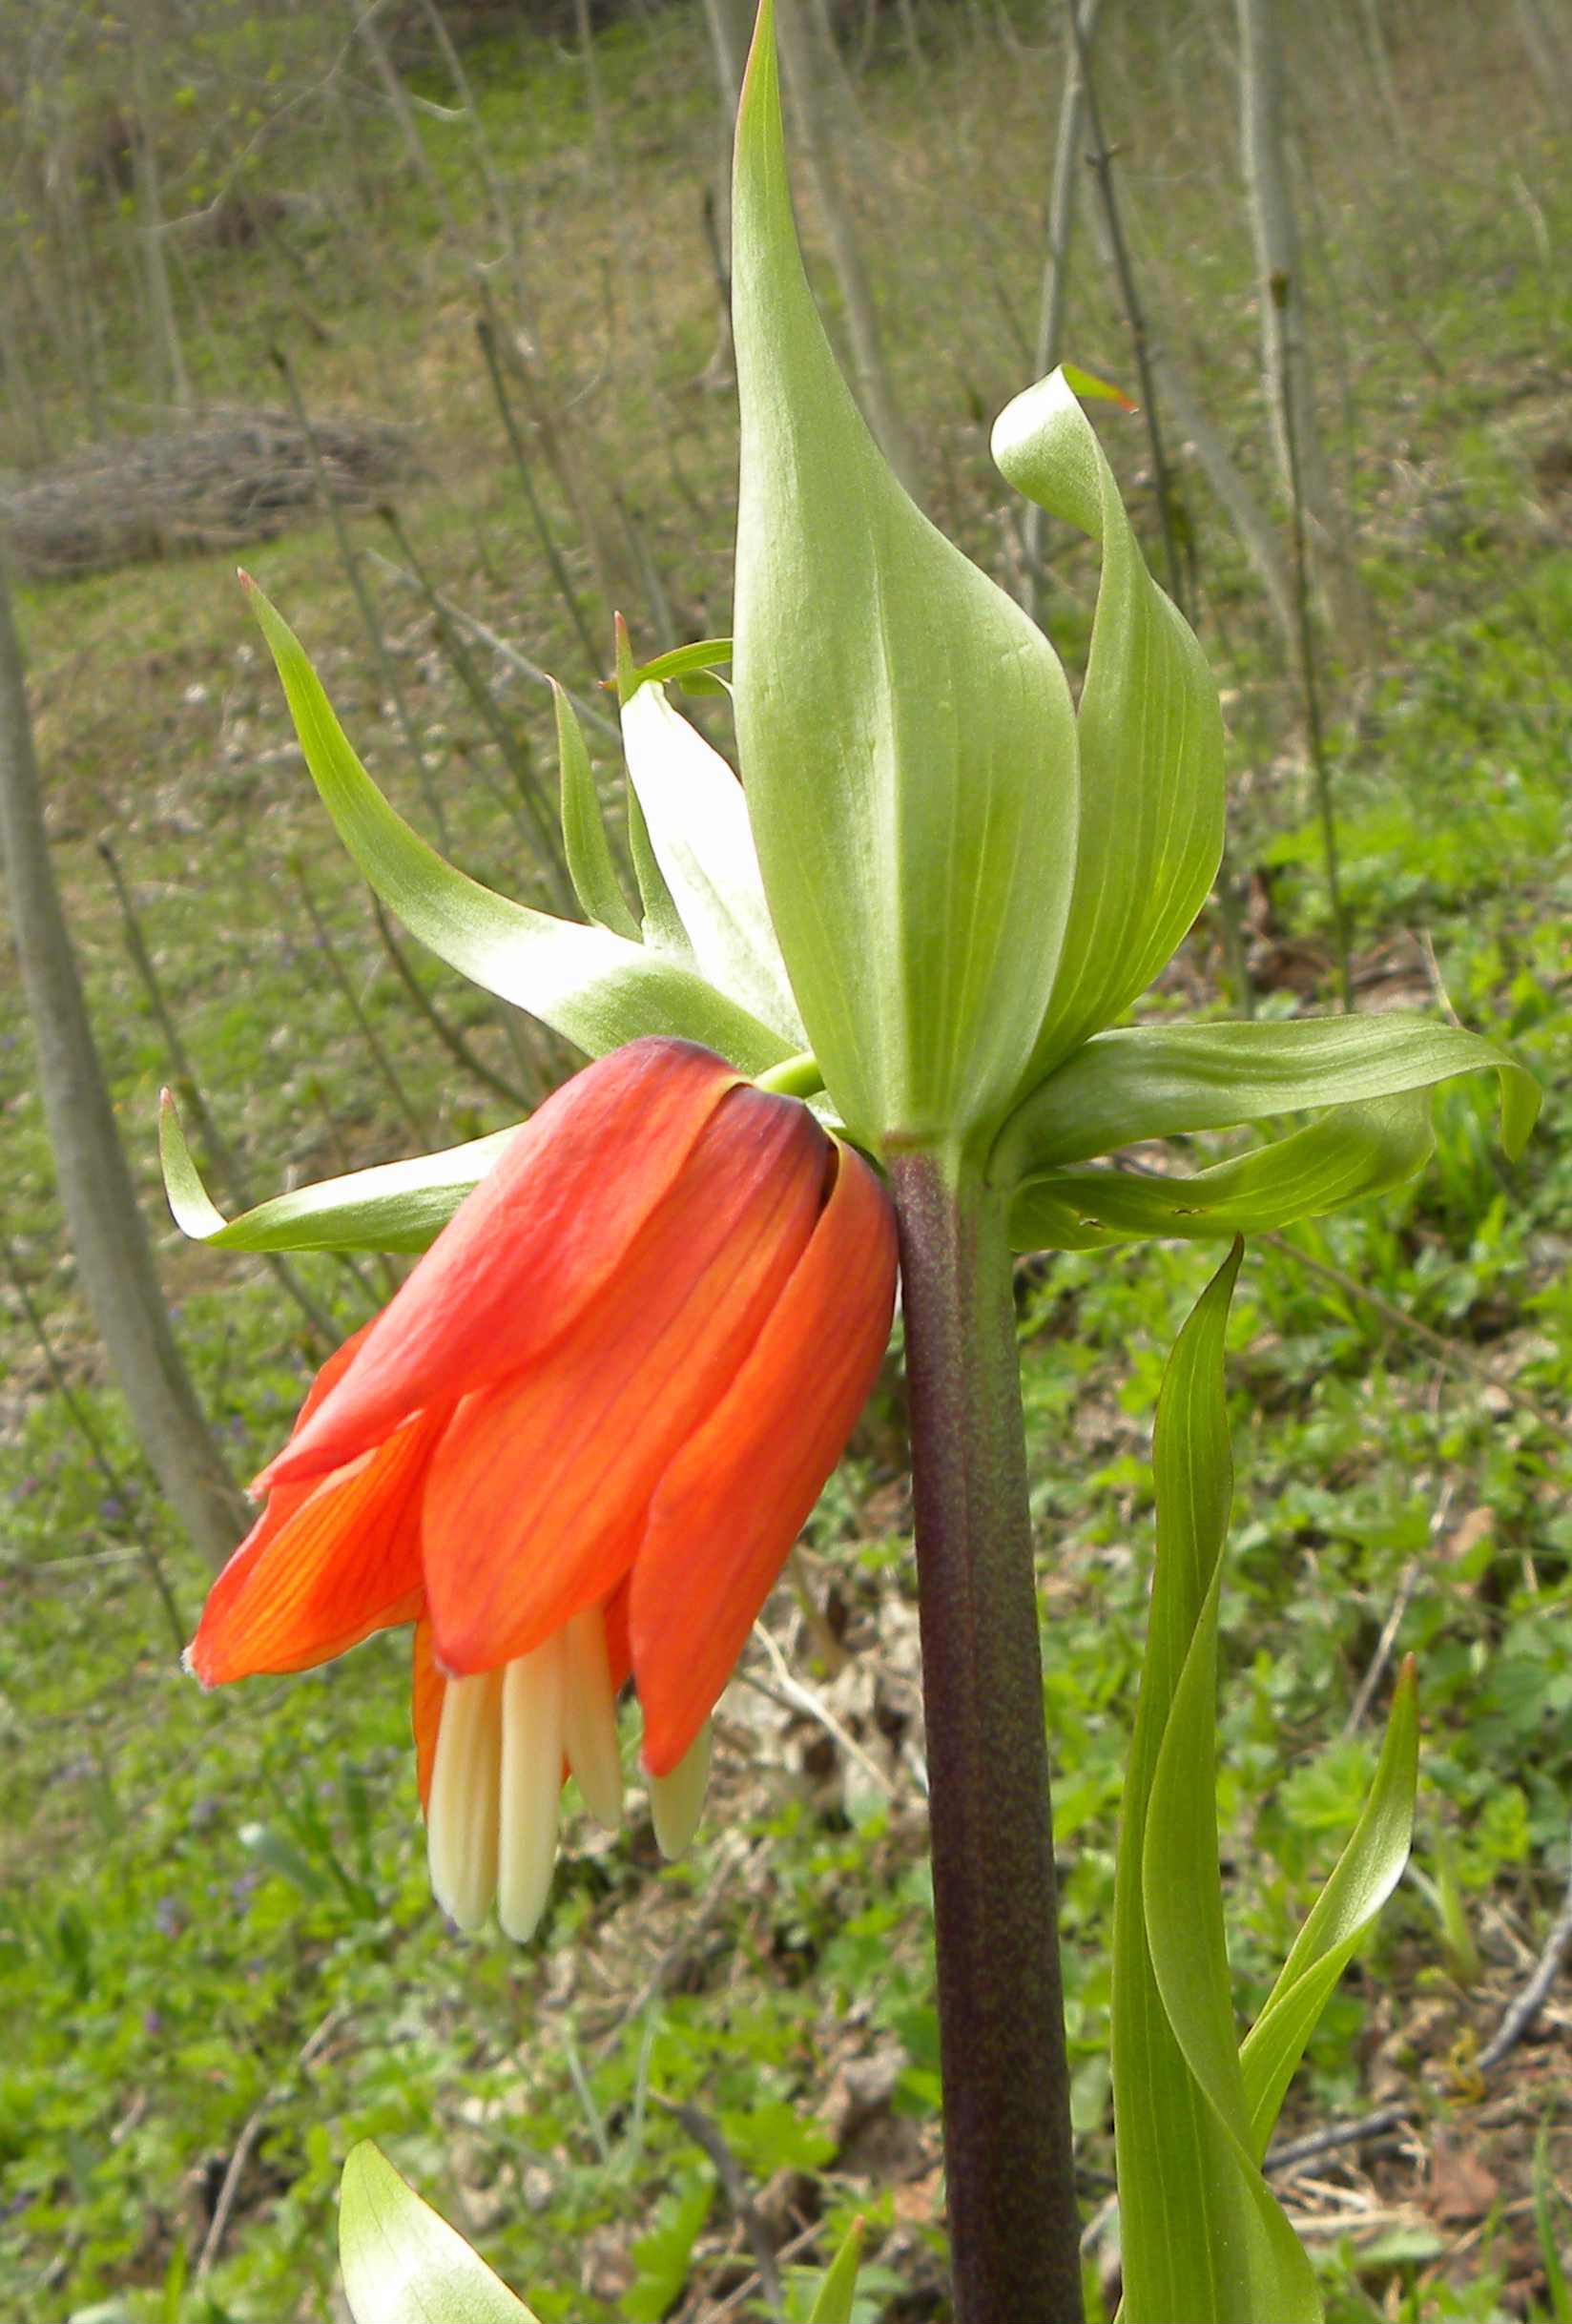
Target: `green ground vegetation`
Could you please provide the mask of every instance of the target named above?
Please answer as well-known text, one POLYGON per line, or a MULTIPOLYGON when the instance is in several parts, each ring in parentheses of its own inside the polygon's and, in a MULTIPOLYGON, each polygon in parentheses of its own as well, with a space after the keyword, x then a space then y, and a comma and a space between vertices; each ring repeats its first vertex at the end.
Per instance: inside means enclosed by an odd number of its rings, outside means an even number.
MULTIPOLYGON (((104 1380, 64 1243, 12 965, 1 965, 0 1136, 10 1246, 72 1396, 54 1382, 15 1287, 0 1287, 0 2309, 10 2315, 149 2324, 330 2313, 336 2175, 368 2134, 551 2320, 763 2315, 732 2202, 693 2117, 718 2130, 783 2244, 787 2302, 859 2211, 870 2223, 860 2317, 943 2314, 937 2064, 898 1349, 771 1624, 799 1681, 858 1748, 850 1754, 758 1651, 721 1718, 714 1811, 689 1860, 661 1869, 637 1805, 614 1842, 580 1827, 538 1940, 457 1940, 429 1901, 408 1743, 406 1649, 372 1641, 341 1666, 207 1696, 182 1675, 150 1555, 189 1628, 205 1576, 175 1538, 104 1380)), ((1356 661, 1324 652, 1323 682, 1359 1005, 1446 1009, 1511 1046, 1544 1082, 1546 1117, 1508 1172, 1492 1143, 1489 1097, 1456 1087, 1439 1102, 1440 1153, 1416 1185, 1356 1214, 1251 1249, 1230 1330, 1237 1487, 1221 1694, 1221 1797, 1241 2010, 1260 1997, 1357 1809, 1385 1693, 1355 1718, 1366 1675, 1417 1654, 1425 1721, 1415 1867, 1329 2010, 1284 2127, 1309 2127, 1402 2095, 1413 2132, 1326 2158, 1289 2195, 1337 2322, 1572 2314, 1544 2253, 1572 2230, 1572 2087, 1564 2003, 1490 2078, 1476 2058, 1539 1950, 1566 1879, 1572 1794, 1572 1529, 1562 1483, 1572 1395, 1572 196, 1505 21, 1397 10, 1392 60, 1401 135, 1332 31, 1302 31, 1299 149, 1325 415, 1372 610, 1356 661)), ((648 652, 726 625, 734 421, 701 197, 721 139, 702 26, 687 6, 619 22, 597 38, 598 97, 571 43, 488 33, 465 51, 486 157, 520 224, 510 255, 439 57, 410 67, 424 176, 360 74, 349 146, 313 88, 313 10, 214 26, 157 83, 171 215, 210 200, 223 151, 212 91, 241 84, 260 135, 243 174, 290 190, 289 253, 190 239, 176 280, 198 392, 278 402, 281 344, 311 409, 397 420, 411 430, 397 514, 424 570, 506 645, 595 700, 509 455, 471 325, 488 300, 506 331, 526 280, 536 328, 535 479, 576 586, 604 635, 610 609, 545 440, 569 437, 648 652)), ((477 993, 406 949, 409 972, 492 1079, 440 1040, 395 974, 297 754, 228 553, 171 559, 23 592, 51 827, 123 1133, 153 1219, 157 1085, 176 1071, 95 841, 112 843, 153 965, 237 1169, 204 1144, 213 1185, 258 1195, 499 1127, 567 1062, 477 993)), ((1198 1247, 1159 1246, 1026 1264, 1020 1318, 1041 1572, 1077 2112, 1089 2212, 1108 2193, 1107 1950, 1114 1839, 1151 1553, 1151 1413, 1163 1359, 1212 1261, 1198 1247)), ((924 15, 920 71, 891 19, 836 95, 838 146, 936 517, 1006 580, 1017 518, 984 457, 987 419, 1025 379, 1059 75, 1058 29, 981 10, 924 15)), ((478 661, 516 741, 505 755, 383 524, 349 520, 387 668, 368 646, 332 528, 315 517, 247 552, 390 792, 457 860, 512 892, 544 897, 529 787, 553 771, 547 693, 493 644, 478 661)), ((1335 979, 1301 707, 1251 581, 1191 464, 1180 462, 1200 626, 1226 692, 1240 941, 1207 913, 1149 1006, 1235 1010, 1245 958, 1253 1006, 1272 1014, 1333 1006, 1335 979)), ((1108 96, 1146 296, 1260 489, 1272 498, 1225 43, 1211 10, 1155 10, 1110 52, 1108 96)), ((183 1247, 160 1227, 163 1276, 205 1404, 239 1475, 278 1443, 327 1343, 386 1295, 389 1271, 303 1260, 295 1273, 316 1318, 261 1264, 183 1247)), ((90 203, 85 245, 119 408, 146 392, 121 218, 90 203)), ((1080 260, 1069 314, 1077 361, 1128 379, 1128 333, 1092 260, 1080 260)), ((1053 541, 1046 621, 1073 673, 1096 569, 1053 541)), ((1139 419, 1102 418, 1105 441, 1158 556, 1139 419)), ((92 425, 77 384, 38 356, 59 448, 92 425)), ((114 57, 86 60, 83 117, 102 103, 114 57)), ((0 458, 37 456, 14 413, 0 458)))

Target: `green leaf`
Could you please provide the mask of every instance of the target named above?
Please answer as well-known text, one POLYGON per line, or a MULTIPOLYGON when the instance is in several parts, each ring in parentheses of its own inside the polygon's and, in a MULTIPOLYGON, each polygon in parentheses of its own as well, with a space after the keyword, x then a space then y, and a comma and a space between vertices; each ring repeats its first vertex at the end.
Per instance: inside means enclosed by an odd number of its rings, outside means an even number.
POLYGON ((1500 1087, 1502 1145, 1511 1159, 1521 1153, 1538 1113, 1541 1094, 1531 1075, 1496 1046, 1466 1030, 1408 1015, 1389 1014, 1255 1023, 1138 1027, 1099 1033, 1065 1062, 1013 1115, 997 1144, 991 1167, 997 1178, 1021 1180, 1148 1139, 1216 1129, 1287 1113, 1398 1095, 1472 1070, 1494 1069, 1500 1087))
POLYGON ((725 761, 671 704, 661 685, 645 683, 622 706, 622 728, 629 773, 652 849, 702 975, 800 1051, 807 1045, 771 923, 741 786, 725 761))
POLYGON ((858 2218, 853 2224, 830 2266, 826 2271, 809 2313, 809 2324, 851 2324, 862 2250, 863 2222, 858 2218))
POLYGON ((743 779, 771 914, 809 1039, 838 1111, 864 1143, 969 1135, 1000 1119, 1019 1087, 1043 1024, 1069 905, 1077 814, 1076 730, 1067 689, 1054 652, 1019 608, 926 521, 890 473, 837 368, 801 266, 786 176, 772 5, 763 0, 739 109, 734 207, 734 320, 742 424, 734 684, 743 779))
POLYGON ((502 898, 445 862, 396 813, 369 778, 351 747, 305 654, 281 617, 252 584, 252 603, 278 665, 308 767, 343 842, 377 894, 423 944, 475 983, 528 1010, 593 1056, 645 1034, 669 1033, 706 1044, 749 1075, 780 1061, 793 1048, 700 979, 690 966, 602 928, 563 921, 502 898))
POLYGON ((1401 1096, 1335 1108, 1303 1130, 1192 1173, 1163 1177, 1107 1169, 1063 1171, 1024 1184, 1011 1205, 1010 1231, 1015 1249, 1085 1248, 1139 1237, 1222 1238, 1276 1231, 1300 1219, 1323 1214, 1399 1184, 1422 1168, 1435 1148, 1428 1095, 1412 1091, 1401 1096))
POLYGON ((346 2298, 356 2324, 538 2324, 533 2316, 460 2235, 417 2194, 367 2139, 351 2149, 344 2166, 341 2187, 340 2253, 346 2298))
POLYGON ((1149 576, 1099 441, 1064 372, 1059 370, 1011 402, 995 425, 991 449, 1001 471, 1023 494, 1101 544, 1102 573, 1087 668, 1079 704, 1080 817, 1075 885, 1056 978, 1032 1063, 1034 1077, 1120 1016, 1171 957, 1209 894, 1221 856, 1224 832, 1223 731, 1216 688, 1203 654, 1184 618, 1149 576))
POLYGON ((1135 413, 1140 407, 1117 385, 1072 363, 1065 363, 1058 367, 1057 376, 1061 377, 1082 403, 1094 400, 1114 403, 1126 413, 1135 413))
POLYGON ((1129 1762, 1116 1876, 1112 2059, 1126 2324, 1299 2323, 1321 2314, 1311 2267, 1249 2152, 1249 2112, 1232 2025, 1215 1821, 1214 1704, 1216 1618, 1232 1474, 1223 1386, 1224 1330, 1242 1249, 1237 1243, 1193 1310, 1170 1359, 1160 1398, 1154 1449, 1159 1545, 1147 1647, 1129 1762))
POLYGON ((188 1237, 219 1248, 252 1252, 354 1251, 418 1253, 427 1248, 464 1198, 501 1156, 512 1129, 439 1152, 367 1169, 277 1196, 226 1222, 207 1194, 186 1142, 173 1097, 165 1090, 160 1110, 160 1152, 167 1196, 177 1226, 188 1237))
POLYGON ((577 716, 564 689, 553 678, 552 686, 559 754, 561 818, 567 863, 577 900, 592 923, 632 941, 638 940, 638 924, 622 892, 607 836, 593 772, 577 716))
POLYGON ((714 2196, 714 2182, 707 2178, 663 2199, 657 2208, 655 2225, 632 2245, 631 2254, 638 2273, 621 2301, 622 2314, 632 2324, 656 2324, 669 2314, 688 2280, 694 2243, 707 2219, 714 2196))
POLYGON ((1418 1732, 1415 1670, 1412 1657, 1404 1665, 1396 1689, 1380 1757, 1360 1819, 1295 1941, 1283 1969, 1240 2054, 1252 2152, 1257 2161, 1265 2152, 1289 2084, 1325 2005, 1355 1948, 1401 1876, 1411 1846, 1418 1766, 1418 1732))
POLYGON ((636 684, 678 682, 690 693, 721 694, 727 691, 724 682, 711 675, 715 669, 729 666, 734 655, 731 638, 716 638, 697 641, 673 650, 642 666, 635 666, 631 674, 636 684))
POLYGON ((1549 2153, 1549 2125, 1541 2123, 1535 2145, 1532 2182, 1536 2226, 1552 2324, 1572 2324, 1572 2287, 1563 2254, 1571 2248, 1561 2231, 1556 2212, 1569 2209, 1565 2189, 1558 2189, 1553 2178, 1549 2153))

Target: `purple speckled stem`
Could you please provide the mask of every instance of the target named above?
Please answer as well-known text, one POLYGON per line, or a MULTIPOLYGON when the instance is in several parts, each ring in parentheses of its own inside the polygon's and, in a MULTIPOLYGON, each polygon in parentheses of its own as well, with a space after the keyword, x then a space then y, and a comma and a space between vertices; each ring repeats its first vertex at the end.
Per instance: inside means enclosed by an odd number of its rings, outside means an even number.
POLYGON ((929 1774, 947 2183, 957 2324, 1082 2324, 1083 2311, 1036 1594, 1011 1276, 1003 1201, 968 1165, 925 1150, 891 1153, 890 1177, 900 1219, 929 1774))

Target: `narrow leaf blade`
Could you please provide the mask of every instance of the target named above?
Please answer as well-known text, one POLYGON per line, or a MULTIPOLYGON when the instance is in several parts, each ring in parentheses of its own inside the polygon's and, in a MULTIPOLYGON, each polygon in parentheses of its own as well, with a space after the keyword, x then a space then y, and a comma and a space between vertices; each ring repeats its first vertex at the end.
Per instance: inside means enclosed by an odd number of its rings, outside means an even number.
POLYGON ((689 692, 724 693, 725 683, 713 675, 716 670, 729 667, 734 654, 731 638, 714 638, 696 641, 671 651, 634 669, 633 675, 638 684, 678 682, 689 692))
POLYGON ((638 924, 618 882, 588 751, 577 717, 563 687, 551 680, 559 754, 561 818, 567 863, 577 900, 591 922, 631 941, 638 939, 638 924))
POLYGON ((528 1010, 593 1056, 645 1034, 665 1032, 705 1043, 750 1075, 781 1061, 791 1048, 748 1013, 705 984, 690 966, 602 929, 564 921, 506 900, 447 864, 399 817, 369 778, 347 741, 310 663, 287 625, 253 585, 252 603, 278 665, 308 767, 343 842, 374 890, 422 943, 473 982, 528 1010))
POLYGON ((862 2250, 862 2221, 857 2220, 853 2224, 818 2287, 809 2317, 809 2324, 851 2324, 862 2250))
POLYGON ((1254 2316, 1312 2324, 1321 2312, 1309 2264, 1247 2150, 1248 2112, 1231 2019, 1215 1821, 1214 1725, 1215 1626, 1232 1474, 1223 1386, 1224 1330, 1241 1252, 1236 1244, 1186 1323, 1164 1379, 1154 1448, 1159 1539, 1148 1635, 1127 1786, 1116 1878, 1113 2019, 1113 2074, 1127 2324, 1231 2324, 1254 2316))

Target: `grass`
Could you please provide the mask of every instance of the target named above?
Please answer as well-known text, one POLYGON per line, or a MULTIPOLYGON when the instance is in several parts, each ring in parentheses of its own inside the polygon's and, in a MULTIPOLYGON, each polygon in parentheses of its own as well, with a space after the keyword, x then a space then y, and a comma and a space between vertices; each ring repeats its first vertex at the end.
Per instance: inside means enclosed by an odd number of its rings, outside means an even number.
MULTIPOLYGON (((685 1864, 660 1871, 647 1821, 616 1841, 575 1834, 542 1938, 521 1950, 446 1934, 428 1900, 407 1739, 403 1644, 383 1640, 321 1674, 203 1698, 176 1667, 142 1553, 151 1544, 189 1621, 205 1581, 161 1512, 103 1375, 59 1235, 47 1143, 19 1014, 0 1039, 8 1230, 111 1477, 53 1391, 18 1302, 0 1307, 0 1956, 13 2038, 0 2069, 0 2308, 37 2318, 245 2319, 324 2313, 333 2276, 332 2212, 344 2152, 366 2134, 473 2237, 547 2320, 713 2314, 748 2273, 734 2216, 678 2107, 717 2127, 787 2239, 822 2258, 855 2210, 870 2218, 865 2314, 942 2314, 941 2198, 914 1612, 895 1370, 810 1530, 804 1585, 771 1618, 795 1666, 884 1775, 746 1684, 722 1724, 714 1811, 685 1864)), ((1329 2012, 1292 2103, 1290 2128, 1413 2094, 1417 2146, 1301 2189, 1332 2314, 1527 2318, 1552 2312, 1530 2170, 1546 2129, 1552 2184, 1572 2174, 1565 2063, 1541 2039, 1487 2086, 1472 2063, 1547 1928, 1564 1876, 1572 1780, 1572 1528, 1560 1490, 1571 1361, 1563 639, 1572 609, 1554 378, 1572 333, 1565 285, 1540 259, 1572 226, 1534 121, 1508 151, 1499 134, 1520 69, 1506 31, 1458 11, 1452 37, 1395 55, 1414 156, 1305 109, 1328 411, 1376 613, 1370 667, 1332 674, 1345 882, 1365 996, 1434 1007, 1511 1042, 1546 1086, 1546 1122, 1522 1166, 1500 1165, 1483 1093, 1449 1091, 1439 1155, 1414 1188, 1248 1256, 1231 1338, 1237 1483, 1220 1720, 1234 1970, 1243 2012, 1336 1853, 1374 1748, 1371 1722, 1344 1731, 1395 1606, 1426 1718, 1417 1867, 1329 2012), (1485 2174, 1470 2196, 1430 2159, 1461 2143, 1485 2174)), ((96 1025, 149 1217, 164 1047, 91 840, 110 835, 161 983, 226 1140, 256 1192, 498 1127, 507 1111, 410 1012, 350 874, 327 843, 226 558, 193 559, 24 593, 56 852, 96 1025), (322 962, 291 869, 302 859, 336 953, 393 1059, 397 1106, 322 962)), ((551 392, 592 473, 631 510, 686 633, 724 630, 728 604, 731 399, 702 384, 716 341, 699 212, 716 127, 694 14, 674 9, 603 35, 622 203, 607 195, 590 135, 582 66, 549 42, 467 52, 486 133, 526 228, 551 392)), ((331 335, 302 330, 293 280, 259 245, 186 259, 194 363, 204 389, 277 400, 267 350, 283 337, 308 399, 419 425, 423 468, 400 518, 439 584, 538 662, 587 680, 510 468, 471 336, 466 248, 497 256, 463 129, 421 115, 440 203, 368 120, 340 153, 307 107, 258 149, 257 181, 314 197, 298 245, 331 335), (350 171, 370 198, 352 236, 330 223, 350 171)), ((1113 1844, 1151 1547, 1148 1447, 1160 1368, 1209 1256, 1183 1245, 1023 1269, 1021 1300, 1076 2095, 1089 2206, 1107 2191, 1106 2050, 1113 1844)), ((892 42, 858 84, 858 128, 841 146, 937 514, 992 570, 1007 571, 1013 536, 981 450, 987 416, 1024 378, 1056 65, 936 36, 920 81, 892 42)), ((1147 290, 1267 490, 1226 69, 1197 18, 1115 54, 1111 99, 1147 290)), ((247 555, 316 654, 347 727, 401 804, 500 886, 534 876, 504 770, 445 663, 424 608, 369 569, 393 663, 427 758, 413 766, 362 633, 330 532, 306 526, 247 555)), ((1251 873, 1251 951, 1265 1009, 1326 1005, 1331 986, 1318 849, 1293 704, 1235 550, 1188 475, 1205 633, 1228 695, 1237 852, 1251 873)), ((159 1255, 200 1392, 240 1474, 277 1444, 321 1347, 273 1276, 163 1237, 159 1255)), ((171 84, 165 187, 173 209, 211 187, 209 91, 236 83, 256 37, 215 19, 213 52, 171 84)), ((427 990, 504 1075, 518 1030, 444 972, 416 964, 427 990)), ((1157 1006, 1218 1006, 1227 985, 1222 931, 1208 915, 1157 1006)), ((1127 372, 1123 329, 1084 264, 1071 315, 1088 367, 1127 372)), ((1096 570, 1056 550, 1049 621, 1073 671, 1096 570)), ((140 361, 105 225, 93 251, 120 390, 140 361)), ((339 1331, 383 1294, 327 1260, 300 1269, 339 1331)), ((544 766, 547 707, 493 657, 486 672, 544 766)), ((1109 423, 1111 454, 1148 529, 1138 424, 1109 423)), ((1339 65, 1337 22, 1302 36, 1310 87, 1339 65)), ((582 588, 592 578, 561 488, 543 485, 582 588)), ((310 65, 277 39, 255 53, 293 92, 310 65)), ((87 425, 62 376, 57 428, 87 425)))

